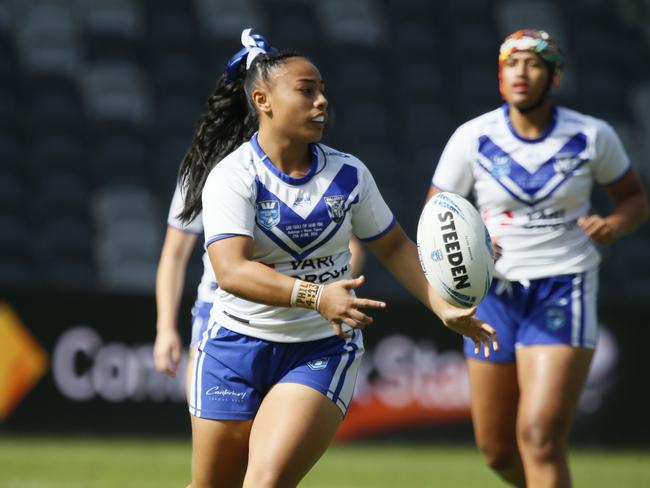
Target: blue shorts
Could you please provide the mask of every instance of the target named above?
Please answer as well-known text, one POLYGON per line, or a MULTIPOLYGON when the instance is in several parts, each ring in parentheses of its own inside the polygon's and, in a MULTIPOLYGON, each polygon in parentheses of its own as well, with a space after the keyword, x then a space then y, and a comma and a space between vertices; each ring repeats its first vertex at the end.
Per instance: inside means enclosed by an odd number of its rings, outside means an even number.
POLYGON ((355 330, 351 338, 345 339, 336 336, 310 342, 283 343, 266 341, 237 333, 218 325, 213 325, 199 345, 193 367, 189 406, 190 413, 196 417, 219 420, 248 420, 254 418, 264 397, 276 383, 299 383, 315 389, 330 399, 346 414, 355 387, 357 372, 364 349, 361 331, 355 330))
POLYGON ((596 269, 585 272, 534 280, 527 283, 513 282, 495 279, 488 293, 478 307, 476 316, 488 323, 496 329, 499 343, 499 351, 491 353, 489 358, 484 357, 481 350, 478 355, 474 353, 474 343, 465 337, 464 344, 465 357, 493 362, 515 362, 515 349, 524 346, 558 344, 566 344, 576 347, 595 348, 598 332, 596 305, 598 282, 598 274, 596 269))
POLYGON ((192 324, 190 347, 197 345, 206 329, 207 331, 210 317, 210 313, 212 306, 212 302, 205 302, 197 300, 191 310, 192 324))

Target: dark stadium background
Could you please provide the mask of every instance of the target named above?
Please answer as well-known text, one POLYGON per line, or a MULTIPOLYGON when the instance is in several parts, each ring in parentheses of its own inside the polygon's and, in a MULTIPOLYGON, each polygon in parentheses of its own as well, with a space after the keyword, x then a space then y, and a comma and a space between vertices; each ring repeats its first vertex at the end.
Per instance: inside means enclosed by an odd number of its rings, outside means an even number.
MULTIPOLYGON (((370 167, 384 196, 412 237, 434 166, 446 141, 458 124, 499 105, 496 72, 499 40, 520 27, 543 27, 550 31, 564 48, 568 66, 558 102, 607 120, 615 127, 648 188, 650 181, 650 2, 640 0, 508 1, 462 0, 447 1, 385 0, 0 0, 0 300, 14 311, 19 320, 5 329, 26 328, 47 355, 48 367, 18 388, 13 382, 18 373, 1 359, 9 357, 9 341, 0 343, 0 396, 12 389, 16 402, 0 419, 0 433, 189 433, 182 401, 154 401, 150 394, 123 402, 97 397, 75 400, 63 395, 52 373, 55 346, 66 332, 78 326, 92 327, 105 343, 121 344, 142 352, 155 338, 154 278, 177 168, 192 135, 194 125, 227 58, 238 49, 241 29, 252 26, 275 46, 300 51, 315 60, 326 81, 332 120, 324 142, 361 158, 370 167)), ((606 394, 595 411, 583 413, 576 427, 576 438, 591 443, 649 443, 646 349, 650 343, 650 226, 602 250, 601 315, 619 351, 602 381, 606 394)), ((413 338, 433 341, 442 350, 459 350, 459 342, 436 323, 369 257, 363 294, 387 300, 394 311, 383 314, 366 335, 370 350, 383 338, 397 331, 413 338)), ((458 418, 379 433, 374 436, 442 436, 467 440, 472 435, 465 415, 458 418)), ((196 248, 188 274, 181 323, 189 336, 189 309, 201 271, 200 248, 196 248)), ((88 371, 96 357, 76 357, 75 371, 88 371)), ((595 209, 608 211, 603 191, 595 191, 595 209)), ((31 354, 14 348, 13 353, 23 356, 31 354)))

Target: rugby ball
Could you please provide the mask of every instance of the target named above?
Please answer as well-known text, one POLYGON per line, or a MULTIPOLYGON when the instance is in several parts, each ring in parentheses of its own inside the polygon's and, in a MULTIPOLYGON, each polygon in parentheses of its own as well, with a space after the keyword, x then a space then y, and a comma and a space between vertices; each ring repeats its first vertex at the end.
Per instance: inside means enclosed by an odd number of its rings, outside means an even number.
POLYGON ((420 261, 426 277, 433 289, 448 303, 461 308, 469 308, 478 304, 486 294, 490 286, 494 272, 494 256, 490 236, 478 212, 472 204, 462 197, 453 193, 443 192, 437 194, 427 202, 420 217, 417 232, 417 244, 420 261))

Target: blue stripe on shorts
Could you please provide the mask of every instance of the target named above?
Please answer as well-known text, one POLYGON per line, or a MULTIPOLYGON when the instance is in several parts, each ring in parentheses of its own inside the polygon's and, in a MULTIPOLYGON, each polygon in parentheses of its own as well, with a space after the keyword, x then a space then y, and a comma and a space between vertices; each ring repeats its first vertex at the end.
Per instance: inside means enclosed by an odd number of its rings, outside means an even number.
POLYGON ((210 317, 210 313, 212 306, 212 302, 204 302, 200 300, 197 300, 191 310, 192 322, 192 326, 190 346, 196 346, 201 339, 203 334, 207 329, 210 317))

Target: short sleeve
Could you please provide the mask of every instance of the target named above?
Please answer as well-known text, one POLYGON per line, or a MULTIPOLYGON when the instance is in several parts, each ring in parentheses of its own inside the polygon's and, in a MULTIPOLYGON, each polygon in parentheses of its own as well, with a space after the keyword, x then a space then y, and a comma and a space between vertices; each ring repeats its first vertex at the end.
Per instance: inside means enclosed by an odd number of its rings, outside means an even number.
POLYGON ((612 127, 603 121, 601 121, 596 134, 595 143, 595 157, 591 162, 595 181, 602 185, 607 185, 613 183, 619 179, 629 170, 630 166, 629 158, 622 144, 620 139, 612 127))
POLYGON ((467 126, 461 126, 453 134, 446 145, 440 158, 433 176, 431 184, 443 191, 450 191, 465 196, 469 195, 474 185, 474 178, 471 163, 472 163, 471 152, 476 143, 467 126))
POLYGON ((212 243, 225 238, 237 235, 253 236, 255 221, 255 209, 252 185, 242 172, 232 168, 227 168, 222 162, 213 169, 207 180, 202 193, 203 215, 203 221, 205 232, 205 244, 206 248, 212 243))
POLYGON ((384 235, 392 228, 395 223, 395 217, 381 195, 373 177, 368 169, 363 165, 358 169, 359 173, 360 191, 358 204, 353 205, 352 212, 352 229, 354 234, 361 240, 367 242, 380 238, 384 235))
POLYGON ((201 213, 190 222, 184 222, 180 220, 178 216, 182 211, 184 207, 184 198, 185 196, 180 184, 177 184, 173 195, 168 214, 167 222, 169 226, 188 233, 201 234, 203 231, 203 223, 201 213))

